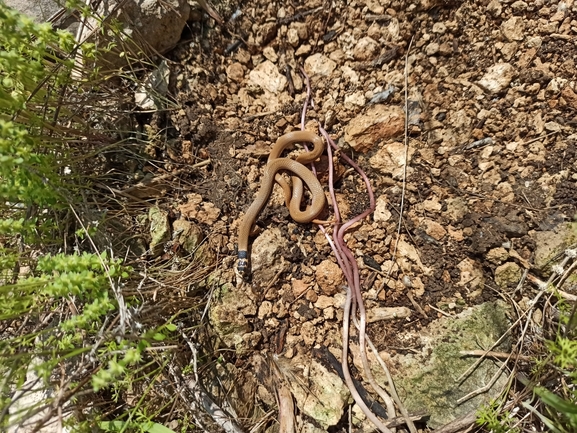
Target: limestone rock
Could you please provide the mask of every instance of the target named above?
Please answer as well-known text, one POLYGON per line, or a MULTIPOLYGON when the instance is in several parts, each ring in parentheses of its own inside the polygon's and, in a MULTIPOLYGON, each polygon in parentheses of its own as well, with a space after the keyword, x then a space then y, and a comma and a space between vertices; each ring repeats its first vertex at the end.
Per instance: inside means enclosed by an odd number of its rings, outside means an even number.
POLYGON ((554 230, 538 231, 528 233, 535 242, 536 246, 534 256, 534 264, 537 269, 546 274, 548 274, 552 265, 557 263, 554 259, 562 255, 566 249, 577 242, 577 223, 563 223, 558 225, 554 230))
POLYGON ((356 152, 366 152, 379 142, 393 138, 402 134, 404 130, 404 113, 401 107, 393 106, 389 106, 381 104, 375 104, 368 108, 366 112, 351 120, 345 130, 345 140, 356 152))
POLYGON ((503 288, 516 286, 521 278, 523 270, 514 262, 507 262, 500 266, 495 270, 495 281, 499 287, 503 288))
POLYGON ((196 252, 201 243, 204 238, 204 234, 199 226, 181 218, 177 220, 173 223, 173 240, 177 241, 187 253, 191 254, 196 252))
POLYGON ((155 257, 161 254, 164 250, 165 243, 170 240, 170 227, 168 219, 168 213, 157 207, 153 207, 149 209, 150 230, 151 240, 149 248, 152 255, 155 257))
POLYGON ((304 67, 307 74, 312 77, 316 75, 326 76, 330 76, 336 67, 336 63, 334 61, 319 53, 313 55, 308 57, 305 61, 304 67))
POLYGON ((277 362, 286 366, 289 371, 308 371, 307 383, 297 380, 288 381, 297 406, 302 412, 315 420, 326 431, 328 427, 336 425, 342 417, 344 409, 350 400, 350 393, 344 382, 340 379, 338 375, 330 371, 316 359, 302 355, 289 361, 279 357, 277 362))
POLYGON ((509 258, 509 254, 506 249, 502 247, 497 247, 499 248, 494 248, 487 252, 486 259, 492 263, 498 264, 502 264, 504 262, 509 258))
POLYGON ((369 37, 364 37, 359 39, 356 45, 353 50, 353 56, 356 60, 365 61, 370 60, 377 55, 379 48, 378 43, 373 39, 369 37))
MULTIPOLYGON (((491 347, 509 328, 508 309, 505 303, 498 301, 480 305, 464 311, 455 318, 444 317, 431 323, 427 328, 420 330, 418 336, 424 346, 420 353, 394 356, 393 361, 397 368, 395 383, 399 395, 409 412, 425 409, 431 416, 428 422, 428 428, 435 429, 485 404, 500 394, 507 383, 507 372, 501 372, 492 387, 486 392, 459 404, 458 400, 469 393, 486 385, 499 370, 499 365, 490 359, 483 360, 478 367, 463 379, 459 379, 477 359, 477 357, 462 357, 461 351, 476 350, 480 347, 491 347)), ((511 346, 511 337, 507 337, 493 350, 508 352, 511 346)))
POLYGON ((501 25, 501 31, 504 37, 509 41, 520 41, 524 39, 525 18, 517 16, 513 16, 501 25))
POLYGON ((282 236, 280 229, 275 227, 264 231, 254 240, 250 257, 251 266, 251 270, 255 284, 261 283, 265 285, 272 280, 279 271, 286 269, 288 265, 282 259, 282 252, 286 244, 286 238, 282 236))
MULTIPOLYGON (((404 144, 399 142, 391 142, 381 148, 369 161, 371 166, 383 174, 388 175, 395 179, 399 180, 403 178, 405 163, 411 164, 410 163, 415 151, 411 146, 406 153, 404 144)), ((413 171, 411 167, 407 167, 407 176, 413 171)))
POLYGON ((341 290, 344 283, 344 277, 339 265, 329 260, 324 260, 317 266, 316 273, 316 280, 323 293, 327 295, 333 295, 341 290))
POLYGON ((242 64, 238 62, 236 62, 229 65, 226 70, 227 77, 231 80, 238 83, 242 81, 244 77, 244 68, 242 64))
POLYGON ((374 221, 386 222, 391 219, 392 213, 388 209, 388 199, 386 195, 382 195, 378 197, 377 196, 375 210, 373 216, 374 221))
POLYGON ((469 258, 466 258, 460 262, 457 266, 460 271, 460 280, 459 285, 463 286, 467 286, 471 288, 482 287, 484 280, 483 272, 482 267, 480 264, 469 258))
POLYGON ((250 83, 274 94, 278 94, 284 90, 287 84, 286 77, 280 73, 276 65, 268 60, 255 67, 249 74, 249 81, 250 83))
POLYGON ((515 74, 515 69, 510 63, 498 63, 489 68, 487 72, 477 84, 490 94, 498 94, 504 91, 510 84, 515 74))

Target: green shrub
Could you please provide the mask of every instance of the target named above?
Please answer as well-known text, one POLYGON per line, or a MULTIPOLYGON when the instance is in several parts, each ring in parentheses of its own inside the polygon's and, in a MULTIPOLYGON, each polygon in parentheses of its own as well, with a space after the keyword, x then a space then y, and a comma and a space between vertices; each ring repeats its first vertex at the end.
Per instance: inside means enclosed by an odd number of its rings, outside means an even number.
MULTIPOLYGON (((74 77, 77 48, 71 33, 54 31, 49 24, 38 24, 0 3, 0 318, 4 329, 0 343, 0 411, 4 415, 15 406, 14 392, 21 388, 32 371, 53 391, 57 385, 63 401, 57 401, 60 408, 82 391, 96 391, 118 384, 135 373, 128 368, 140 362, 147 347, 175 329, 170 325, 147 331, 130 330, 128 310, 136 301, 124 300, 120 290, 131 270, 105 252, 79 252, 64 255, 64 240, 77 234, 73 227, 59 227, 57 221, 65 221, 64 214, 83 201, 82 187, 72 181, 78 169, 74 163, 69 142, 82 142, 82 137, 73 135, 83 129, 84 120, 70 108, 80 101, 71 95, 78 95, 82 80, 74 77), (119 323, 117 327, 109 328, 114 316, 119 323)), ((38 407, 23 408, 15 419, 0 415, 0 431, 44 408, 55 411, 52 399, 46 399, 38 407)), ((84 44, 82 53, 94 53, 93 45, 84 44)), ((89 239, 91 232, 82 225, 79 233, 89 239)))

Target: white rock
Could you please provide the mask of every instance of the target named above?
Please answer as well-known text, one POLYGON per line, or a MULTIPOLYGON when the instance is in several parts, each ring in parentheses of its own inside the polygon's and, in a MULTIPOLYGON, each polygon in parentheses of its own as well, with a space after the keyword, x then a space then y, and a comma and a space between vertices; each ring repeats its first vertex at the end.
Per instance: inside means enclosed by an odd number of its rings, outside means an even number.
POLYGON ((491 14, 496 17, 500 16, 502 11, 502 6, 500 1, 498 0, 491 0, 489 4, 487 6, 487 11, 491 14))
POLYGON ((514 16, 501 24, 501 31, 504 37, 509 41, 520 41, 524 39, 525 22, 523 17, 514 16))
MULTIPOLYGON (((402 179, 404 171, 404 167, 406 162, 406 154, 404 144, 399 142, 391 142, 382 147, 369 161, 371 166, 383 174, 391 175, 395 179, 402 179)), ((410 147, 407 153, 409 164, 414 153, 414 148, 410 147)), ((408 167, 407 175, 413 170, 408 167)))
POLYGON ((515 74, 515 71, 512 65, 508 63, 498 63, 489 68, 486 74, 479 80, 478 85, 491 94, 498 94, 507 88, 511 82, 515 74))
POLYGON ((366 101, 366 99, 363 92, 359 91, 357 92, 345 95, 344 104, 345 108, 349 109, 353 109, 355 105, 361 107, 365 105, 366 101))
POLYGON ((162 109, 165 105, 164 98, 168 91, 168 86, 170 71, 167 61, 163 60, 156 69, 149 73, 135 92, 135 103, 140 109, 147 110, 162 109))
POLYGON ((544 124, 546 130, 552 132, 557 132, 561 130, 561 126, 556 122, 552 121, 548 122, 546 122, 545 125, 544 124))
POLYGON ((268 60, 260 64, 249 73, 249 82, 256 86, 260 87, 274 94, 278 94, 284 90, 287 84, 285 76, 280 73, 276 65, 275 65, 270 61, 268 60))
POLYGON ((425 47, 425 52, 427 55, 428 56, 432 56, 438 53, 439 51, 439 44, 435 42, 432 42, 425 47))
POLYGON ((526 11, 528 6, 526 2, 521 0, 518 0, 511 4, 511 8, 514 13, 519 14, 520 14, 526 11))
POLYGON ((438 23, 434 23, 432 29, 433 33, 440 34, 445 34, 445 33, 447 29, 445 24, 441 22, 436 22, 438 23))
POLYGON ((560 77, 554 77, 548 84, 546 88, 546 91, 552 92, 556 94, 558 93, 564 88, 568 81, 567 79, 560 77))
POLYGON ((330 76, 336 67, 336 63, 332 60, 325 56, 320 53, 316 53, 305 60, 305 66, 304 66, 306 73, 310 76, 319 75, 326 76, 330 76))
POLYGON ((381 221, 385 222, 389 220, 392 216, 391 212, 387 209, 388 203, 388 198, 384 195, 380 195, 376 200, 376 205, 375 210, 373 216, 374 221, 381 221))

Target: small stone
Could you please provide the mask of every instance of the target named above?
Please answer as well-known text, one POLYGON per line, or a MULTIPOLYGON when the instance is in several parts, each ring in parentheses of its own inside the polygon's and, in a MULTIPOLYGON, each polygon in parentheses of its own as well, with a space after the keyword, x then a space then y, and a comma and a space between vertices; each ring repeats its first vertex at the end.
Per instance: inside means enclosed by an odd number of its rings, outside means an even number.
POLYGON ((321 75, 322 76, 330 76, 336 67, 336 63, 332 60, 328 58, 320 53, 316 53, 305 60, 305 70, 309 76, 321 75))
POLYGON ((489 250, 486 255, 487 260, 495 264, 500 264, 508 260, 509 256, 509 255, 506 249, 502 247, 500 247, 489 250))
POLYGON ((329 59, 333 60, 339 64, 341 64, 345 61, 346 57, 344 51, 340 49, 336 49, 329 54, 329 59))
POLYGON ((435 196, 430 199, 426 200, 424 200, 422 204, 423 208, 424 209, 429 212, 437 213, 438 212, 442 209, 442 204, 441 204, 436 196, 435 196))
MULTIPOLYGON (((392 176, 395 179, 402 179, 405 169, 404 171, 405 164, 410 163, 415 151, 414 147, 410 147, 407 153, 403 143, 396 142, 392 142, 384 146, 382 146, 374 156, 370 158, 369 162, 372 167, 380 172, 380 173, 392 176)), ((407 174, 412 173, 412 167, 407 167, 407 174)))
POLYGON ((295 56, 299 56, 309 54, 312 50, 311 46, 308 44, 303 44, 299 46, 295 53, 295 56))
POLYGON ((502 288, 508 287, 512 287, 516 286, 521 278, 522 274, 522 270, 516 263, 512 262, 508 262, 498 267, 495 271, 495 283, 502 288))
POLYGON ((313 303, 317 302, 318 298, 318 296, 314 290, 311 289, 306 292, 305 299, 312 303, 313 303))
POLYGON ((293 22, 291 25, 290 29, 295 29, 300 40, 307 40, 308 38, 308 27, 306 23, 300 22, 293 22))
POLYGON ((454 240, 458 242, 462 242, 464 239, 463 230, 457 229, 452 228, 454 227, 449 226, 448 229, 448 233, 450 237, 454 240))
POLYGON ((369 37, 362 37, 357 43, 353 50, 353 57, 357 60, 364 61, 369 60, 375 57, 378 52, 379 46, 376 41, 369 37))
POLYGON ((291 281, 291 283, 293 294, 295 298, 299 298, 301 295, 307 291, 310 285, 310 284, 305 282, 305 281, 299 279, 295 279, 291 281))
POLYGON ((439 44, 435 42, 432 42, 425 47, 425 52, 427 56, 432 56, 436 55, 439 51, 439 44))
POLYGON ((385 195, 381 195, 376 199, 376 203, 375 210, 373 216, 374 221, 380 222, 384 222, 388 221, 392 217, 392 213, 388 209, 388 199, 385 195))
POLYGON ((500 1, 498 0, 491 0, 487 6, 487 12, 488 12, 495 17, 497 17, 501 15, 502 11, 502 6, 500 1))
POLYGON ((272 46, 268 46, 264 48, 263 52, 263 56, 268 60, 274 63, 278 62, 278 56, 273 47, 272 46))
POLYGON ((269 301, 264 300, 260 304, 258 310, 258 318, 262 320, 268 316, 271 315, 272 311, 272 303, 269 301))
POLYGON ((501 53, 503 54, 503 58, 508 61, 512 59, 512 58, 517 51, 519 45, 515 42, 511 42, 503 45, 501 49, 501 53))
POLYGON ((348 109, 352 109, 356 106, 359 107, 363 107, 366 103, 366 99, 363 92, 359 91, 357 92, 345 95, 344 104, 345 108, 348 109))
POLYGON ((520 41, 524 39, 524 32, 525 22, 523 17, 514 16, 504 22, 501 26, 501 31, 503 35, 509 42, 514 41, 520 41))
POLYGON ((411 316, 411 310, 406 307, 374 307, 367 311, 367 323, 373 323, 379 321, 390 320, 402 318, 407 318, 411 316))
POLYGON ((402 271, 406 273, 418 272, 430 275, 431 269, 424 266, 420 258, 420 255, 415 246, 408 242, 407 241, 404 235, 401 235, 397 244, 397 263, 402 271))
POLYGON ((324 295, 333 295, 340 290, 344 283, 344 277, 339 265, 329 260, 324 260, 317 266, 315 274, 316 281, 324 295))
POLYGON ((365 0, 365 3, 368 9, 373 13, 377 15, 381 15, 383 14, 385 10, 378 0, 365 0))
POLYGON ((348 66, 344 65, 341 69, 342 76, 352 84, 358 84, 359 82, 359 77, 357 72, 353 69, 348 66))
POLYGON ((315 325, 311 322, 306 322, 302 324, 300 331, 300 335, 305 345, 310 347, 311 346, 315 343, 316 335, 317 334, 315 325))
POLYGON ((528 6, 526 2, 521 0, 518 0, 511 4, 511 8, 514 14, 520 14, 526 11, 528 6))
POLYGON ((567 11, 567 5, 565 2, 561 1, 558 5, 557 11, 555 13, 550 19, 551 22, 559 22, 563 21, 566 15, 567 11))
POLYGON ((294 28, 289 28, 286 35, 287 41, 290 45, 296 48, 299 44, 300 41, 297 30, 294 28))
POLYGON ((527 46, 530 48, 534 48, 539 49, 541 46, 543 41, 541 37, 537 36, 533 37, 532 37, 527 40, 527 46))
POLYGON ((438 23, 434 23, 432 29, 433 33, 444 35, 447 29, 445 24, 441 22, 436 22, 438 23))
POLYGON ((227 77, 232 81, 236 82, 240 82, 243 80, 244 76, 244 68, 241 63, 236 62, 229 65, 226 70, 227 77))
MULTIPOLYGON (((439 45, 439 54, 443 56, 449 56, 454 53, 453 52, 453 48, 450 44, 445 42, 439 45)), ((444 74, 439 75, 441 72, 442 67, 438 69, 437 75, 441 77, 444 74)))
POLYGON ((468 286, 471 288, 482 287, 484 281, 483 270, 481 265, 472 259, 466 258, 457 265, 457 267, 460 271, 460 281, 458 285, 463 286, 468 286))
POLYGON ((568 105, 574 109, 577 109, 577 95, 569 86, 565 86, 562 90, 560 95, 564 98, 568 105))
POLYGON ((255 67, 249 74, 249 81, 254 85, 262 88, 274 94, 278 94, 284 90, 287 84, 286 77, 280 73, 276 65, 269 60, 267 60, 255 67))
POLYGON ((315 303, 315 307, 320 308, 318 309, 323 309, 335 306, 334 303, 334 299, 332 296, 320 295, 315 303))
POLYGON ((511 82, 515 74, 515 70, 511 64, 507 63, 498 63, 489 68, 487 72, 478 83, 484 90, 492 94, 498 94, 505 90, 511 82))
POLYGON ((566 85, 568 81, 567 79, 560 77, 554 77, 548 84, 545 91, 550 92, 556 94, 560 92, 566 85))
POLYGON ((460 221, 469 211, 467 203, 464 199, 460 197, 452 198, 447 199, 447 210, 442 215, 449 217, 450 220, 455 223, 460 221))
POLYGON ((349 124, 345 129, 345 141, 354 149, 358 152, 365 152, 369 150, 378 143, 395 137, 403 133, 404 129, 404 112, 402 108, 397 106, 390 106, 382 104, 375 104, 368 108, 364 114, 361 114, 349 122, 349 124))
POLYGON ((547 131, 553 132, 557 132, 561 130, 561 124, 560 126, 557 122, 551 121, 550 122, 546 122, 544 126, 547 131))
POLYGON ((444 227, 440 224, 434 221, 426 219, 428 220, 424 220, 426 234, 432 237, 438 241, 442 240, 447 233, 444 227))

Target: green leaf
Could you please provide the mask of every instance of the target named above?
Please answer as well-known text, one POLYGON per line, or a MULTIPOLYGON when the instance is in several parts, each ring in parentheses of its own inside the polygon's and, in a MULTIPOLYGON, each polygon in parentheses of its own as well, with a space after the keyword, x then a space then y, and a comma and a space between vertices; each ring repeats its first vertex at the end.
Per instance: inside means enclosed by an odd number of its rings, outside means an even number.
POLYGON ((103 430, 109 432, 120 432, 125 424, 127 423, 123 421, 104 421, 99 423, 99 427, 103 430))
POLYGON ((571 418, 576 417, 577 415, 577 405, 566 400, 553 393, 542 387, 535 387, 534 391, 541 399, 545 403, 558 411, 571 418))
POLYGON ((169 331, 174 332, 177 328, 177 326, 173 324, 169 324, 165 325, 165 328, 169 331))
MULTIPOLYGON (((103 430, 109 432, 119 432, 123 430, 128 422, 122 421, 115 420, 117 421, 103 421, 99 423, 99 427, 103 430)), ((150 422, 140 427, 145 431, 151 433, 177 433, 172 430, 166 427, 161 424, 150 422)))
POLYGON ((148 430, 148 432, 153 433, 175 433, 173 430, 166 427, 161 424, 157 423, 152 423, 152 424, 148 430))

